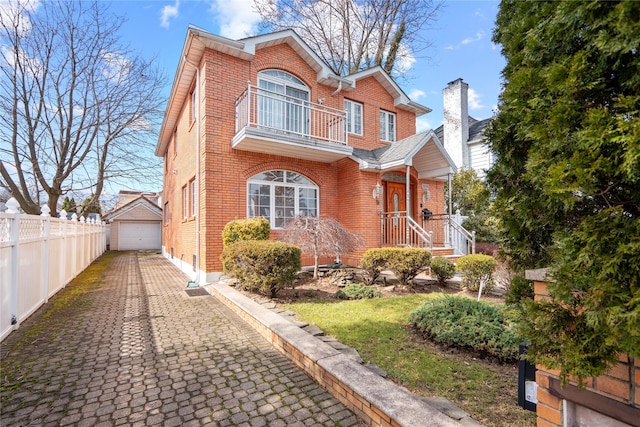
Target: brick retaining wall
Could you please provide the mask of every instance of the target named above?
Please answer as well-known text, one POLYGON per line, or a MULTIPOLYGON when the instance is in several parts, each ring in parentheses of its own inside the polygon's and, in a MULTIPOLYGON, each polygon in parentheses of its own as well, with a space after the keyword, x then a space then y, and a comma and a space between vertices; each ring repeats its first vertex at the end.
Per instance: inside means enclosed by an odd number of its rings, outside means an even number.
MULTIPOLYGON (((606 422, 611 426, 640 426, 640 361, 620 354, 619 363, 609 369, 604 375, 585 380, 585 390, 578 390, 577 381, 571 381, 562 388, 559 378, 559 371, 537 366, 536 379, 537 387, 537 427, 560 427, 564 425, 576 426, 601 425, 606 422)), ((538 301, 550 298, 547 286, 547 269, 526 271, 526 278, 534 281, 534 300, 538 301)))

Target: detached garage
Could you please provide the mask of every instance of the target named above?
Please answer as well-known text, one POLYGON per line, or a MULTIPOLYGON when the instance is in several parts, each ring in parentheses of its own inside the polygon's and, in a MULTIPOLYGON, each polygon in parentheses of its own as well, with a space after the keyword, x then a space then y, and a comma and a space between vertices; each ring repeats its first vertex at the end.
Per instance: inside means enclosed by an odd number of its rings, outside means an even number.
POLYGON ((109 249, 122 251, 127 250, 140 250, 161 249, 161 241, 162 211, 160 207, 144 196, 139 196, 122 206, 106 214, 103 218, 110 224, 110 236, 109 249))

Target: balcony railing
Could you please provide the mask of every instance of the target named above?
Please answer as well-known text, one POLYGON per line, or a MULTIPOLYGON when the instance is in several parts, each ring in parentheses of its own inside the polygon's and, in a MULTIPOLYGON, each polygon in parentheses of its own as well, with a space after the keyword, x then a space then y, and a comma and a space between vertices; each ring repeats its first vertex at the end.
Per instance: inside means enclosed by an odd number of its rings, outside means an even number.
POLYGON ((291 96, 256 87, 249 84, 247 88, 236 100, 236 134, 246 127, 272 132, 274 136, 281 135, 303 139, 343 145, 347 145, 347 134, 345 125, 346 115, 344 111, 339 110, 291 96))

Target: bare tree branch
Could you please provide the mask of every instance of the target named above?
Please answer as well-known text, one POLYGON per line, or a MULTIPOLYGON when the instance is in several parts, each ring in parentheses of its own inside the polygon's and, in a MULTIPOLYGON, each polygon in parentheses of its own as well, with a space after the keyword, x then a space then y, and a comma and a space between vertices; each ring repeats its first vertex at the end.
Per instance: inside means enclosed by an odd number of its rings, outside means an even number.
POLYGON ((293 28, 308 45, 316 52, 321 55, 330 68, 338 75, 346 75, 375 66, 383 66, 388 73, 406 71, 396 65, 403 60, 409 60, 430 46, 429 42, 422 37, 421 33, 433 23, 441 5, 437 0, 262 0, 254 0, 255 8, 262 18, 264 27, 274 30, 293 28))
POLYGON ((318 277, 319 256, 335 256, 337 260, 343 255, 356 251, 363 246, 364 241, 361 237, 345 228, 337 221, 331 218, 320 218, 304 216, 298 216, 285 227, 283 234, 285 242, 293 244, 300 247, 303 252, 311 253, 314 258, 314 278, 318 277))
POLYGON ((161 118, 163 101, 159 92, 164 79, 152 60, 146 60, 121 44, 118 34, 123 19, 110 13, 106 4, 97 1, 87 2, 79 0, 42 2, 36 10, 28 1, 9 1, 0 14, 0 117, 0 139, 12 142, 10 149, 0 149, 0 186, 7 189, 18 201, 25 212, 39 213, 40 192, 46 194, 51 212, 56 212, 59 197, 67 192, 90 191, 95 201, 100 197, 106 180, 133 178, 146 181, 157 172, 158 161, 153 156, 153 134, 161 118))

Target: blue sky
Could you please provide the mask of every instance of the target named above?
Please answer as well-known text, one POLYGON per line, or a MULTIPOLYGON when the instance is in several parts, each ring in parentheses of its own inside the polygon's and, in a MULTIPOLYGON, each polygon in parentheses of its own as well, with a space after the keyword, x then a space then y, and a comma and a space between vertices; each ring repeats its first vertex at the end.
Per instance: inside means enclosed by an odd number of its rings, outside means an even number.
MULTIPOLYGON (((442 91, 448 82, 461 78, 470 85, 469 99, 470 115, 479 119, 491 117, 497 103, 501 80, 500 73, 505 64, 498 46, 493 45, 491 38, 498 5, 497 1, 451 1, 446 1, 433 26, 423 35, 434 44, 422 55, 430 58, 418 57, 405 79, 397 81, 411 99, 431 108, 432 112, 418 119, 418 131, 438 127, 442 122, 442 91)), ((155 55, 160 66, 167 76, 167 87, 164 93, 168 96, 185 38, 187 26, 192 24, 216 34, 235 39, 256 33, 257 15, 250 10, 254 0, 171 0, 167 1, 151 0, 123 0, 112 2, 112 11, 126 18, 122 30, 123 41, 145 56, 155 55)))

